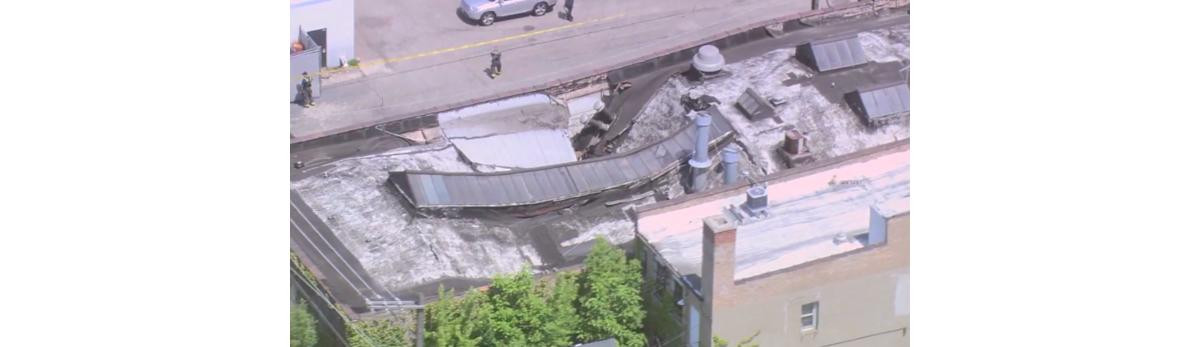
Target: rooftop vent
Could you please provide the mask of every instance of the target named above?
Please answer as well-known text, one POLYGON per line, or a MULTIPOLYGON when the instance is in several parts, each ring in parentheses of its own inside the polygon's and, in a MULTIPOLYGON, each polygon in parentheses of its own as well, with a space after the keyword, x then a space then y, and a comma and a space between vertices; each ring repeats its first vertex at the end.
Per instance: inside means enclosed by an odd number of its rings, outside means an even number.
POLYGON ((800 164, 808 161, 813 158, 813 153, 809 150, 807 142, 807 137, 798 130, 793 129, 785 132, 785 137, 781 146, 777 148, 777 151, 784 160, 785 164, 790 168, 796 167, 800 164))
POLYGON ((776 112, 771 102, 765 99, 754 90, 748 87, 741 96, 737 100, 736 105, 752 122, 766 118, 771 118, 775 116, 776 112))
POLYGON ((722 163, 724 172, 724 185, 731 185, 737 183, 739 171, 738 173, 739 152, 732 144, 724 148, 721 152, 722 163))
POLYGON ((807 43, 796 48, 796 58, 818 72, 823 72, 860 66, 869 63, 865 52, 856 34, 807 43))
POLYGON ((766 187, 762 185, 753 185, 747 190, 746 195, 747 198, 744 207, 751 216, 760 216, 765 214, 768 204, 766 187))
POLYGON ((692 64, 695 69, 703 73, 713 73, 720 72, 723 68, 725 61, 723 55, 719 52, 718 48, 712 45, 706 45, 701 47, 692 59, 692 64))
POLYGON ((696 138, 695 147, 692 154, 692 158, 688 162, 691 168, 691 179, 690 193, 702 192, 707 186, 707 171, 711 164, 708 151, 709 133, 709 129, 712 123, 711 116, 706 113, 699 113, 696 118, 695 122, 696 126, 696 138))

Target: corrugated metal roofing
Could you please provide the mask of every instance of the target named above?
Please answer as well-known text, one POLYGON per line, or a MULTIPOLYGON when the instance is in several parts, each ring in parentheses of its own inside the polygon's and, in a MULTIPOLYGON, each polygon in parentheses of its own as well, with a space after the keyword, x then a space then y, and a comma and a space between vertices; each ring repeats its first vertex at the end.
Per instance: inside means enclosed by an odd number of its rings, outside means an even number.
POLYGON ((858 90, 857 93, 868 118, 878 118, 909 111, 909 89, 907 84, 903 83, 889 85, 866 89, 858 90))
MULTIPOLYGON (((595 193, 661 175, 691 155, 691 145, 695 140, 695 126, 689 125, 675 132, 665 139, 630 152, 583 161, 534 168, 493 173, 451 173, 420 171, 400 171, 391 173, 389 179, 417 208, 456 207, 493 207, 526 205, 567 199, 595 193)), ((710 145, 732 134, 733 129, 718 109, 710 108, 709 112, 713 120, 710 145)))
POLYGON ((565 122, 570 116, 566 109, 543 93, 518 96, 466 107, 437 114, 437 121, 443 134, 471 162, 508 168, 532 168, 575 161, 576 157, 566 130, 547 129, 541 124, 565 122))
POLYGON ((810 50, 815 68, 819 71, 828 71, 848 67, 865 64, 867 63, 867 58, 857 36, 852 36, 813 42, 806 46, 810 50))
POLYGON ((537 130, 517 133, 496 135, 472 139, 453 138, 449 140, 471 161, 477 163, 512 168, 530 168, 575 161, 576 157, 569 139, 563 131, 557 130, 537 130))

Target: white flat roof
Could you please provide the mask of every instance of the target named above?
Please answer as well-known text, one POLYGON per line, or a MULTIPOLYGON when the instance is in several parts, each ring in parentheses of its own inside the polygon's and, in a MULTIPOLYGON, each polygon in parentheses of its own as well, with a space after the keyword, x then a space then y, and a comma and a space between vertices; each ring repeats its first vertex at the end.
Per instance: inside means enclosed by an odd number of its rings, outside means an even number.
MULTIPOLYGON (((767 182, 769 206, 767 218, 739 225, 737 233, 735 279, 747 278, 864 247, 851 236, 867 232, 871 207, 888 217, 907 212, 909 189, 908 149, 905 145, 903 149, 856 159, 822 170, 767 182), (850 242, 834 243, 832 238, 843 233, 851 237, 850 242)), ((682 274, 699 273, 702 248, 702 218, 722 213, 724 207, 744 203, 744 194, 741 190, 711 197, 705 202, 665 207, 661 210, 650 210, 638 219, 638 231, 682 274)))

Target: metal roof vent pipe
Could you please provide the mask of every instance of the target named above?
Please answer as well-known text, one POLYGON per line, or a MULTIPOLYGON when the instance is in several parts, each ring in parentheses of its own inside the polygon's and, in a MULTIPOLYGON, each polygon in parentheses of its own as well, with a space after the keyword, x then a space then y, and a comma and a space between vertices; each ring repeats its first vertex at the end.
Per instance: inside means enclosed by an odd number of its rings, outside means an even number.
POLYGON ((716 46, 712 45, 704 45, 698 49, 697 53, 692 57, 692 67, 695 72, 695 76, 691 76, 693 81, 701 81, 722 76, 722 71, 725 64, 725 59, 716 46))
POLYGON ((691 193, 701 192, 707 187, 707 173, 709 168, 712 164, 708 154, 709 131, 712 121, 711 116, 703 112, 698 114, 695 120, 696 128, 696 138, 695 147, 691 158, 688 162, 691 168, 691 193))
POLYGON ((794 155, 799 154, 802 147, 804 147, 801 142, 806 140, 798 130, 790 130, 785 133, 784 148, 787 153, 794 155))
POLYGON ((724 185, 732 185, 736 183, 738 179, 738 167, 739 157, 738 150, 733 145, 729 145, 722 150, 721 155, 724 174, 724 185))

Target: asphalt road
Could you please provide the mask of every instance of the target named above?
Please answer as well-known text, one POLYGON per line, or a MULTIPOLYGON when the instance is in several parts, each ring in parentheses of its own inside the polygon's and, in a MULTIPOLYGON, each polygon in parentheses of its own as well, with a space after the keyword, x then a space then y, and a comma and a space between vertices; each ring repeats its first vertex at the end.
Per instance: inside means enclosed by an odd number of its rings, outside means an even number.
POLYGON ((425 52, 437 51, 467 44, 490 41, 574 23, 580 23, 621 14, 642 14, 647 15, 662 14, 675 10, 696 8, 731 2, 727 0, 666 0, 656 1, 634 0, 577 0, 575 4, 574 21, 568 22, 560 16, 563 0, 559 0, 552 12, 540 17, 521 15, 499 20, 492 26, 482 27, 458 13, 459 0, 357 0, 355 5, 356 19, 356 35, 355 50, 360 59, 364 61, 393 57, 402 57, 425 52))
POLYGON ((293 105, 291 118, 293 143, 385 122, 429 113, 547 87, 563 82, 589 76, 665 53, 698 44, 754 23, 809 11, 812 2, 789 0, 678 0, 644 1, 625 0, 579 1, 573 23, 557 18, 558 9, 551 15, 510 19, 488 27, 481 27, 458 19, 454 0, 427 0, 405 1, 364 0, 356 4, 356 52, 362 62, 360 67, 335 74, 324 80, 318 106, 307 109, 293 105), (504 52, 504 74, 495 80, 484 73, 490 61, 488 53, 494 47, 504 52))

